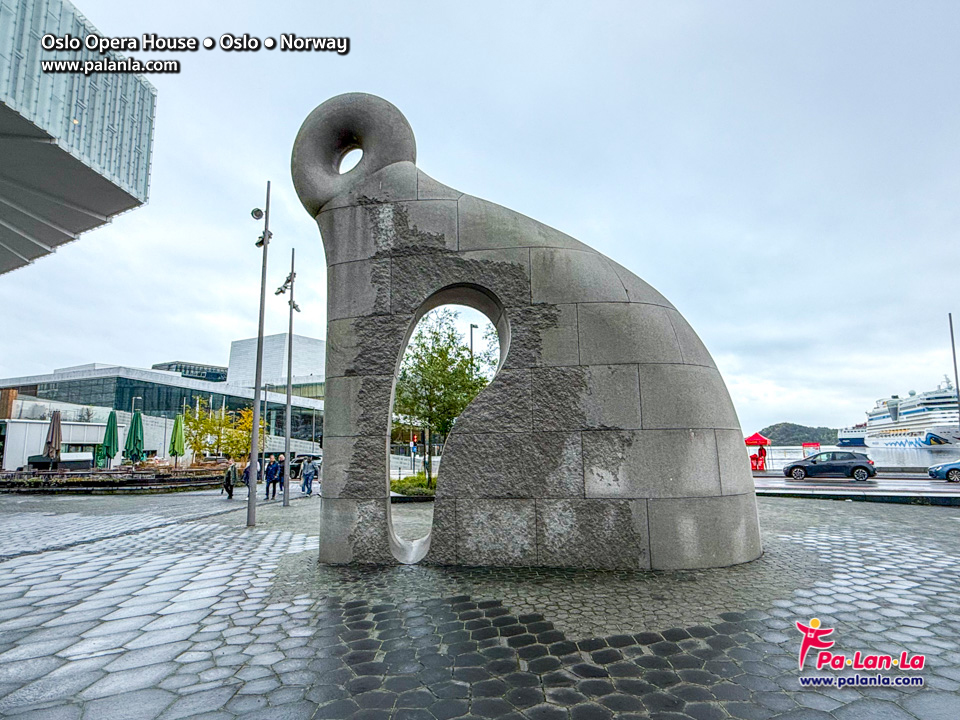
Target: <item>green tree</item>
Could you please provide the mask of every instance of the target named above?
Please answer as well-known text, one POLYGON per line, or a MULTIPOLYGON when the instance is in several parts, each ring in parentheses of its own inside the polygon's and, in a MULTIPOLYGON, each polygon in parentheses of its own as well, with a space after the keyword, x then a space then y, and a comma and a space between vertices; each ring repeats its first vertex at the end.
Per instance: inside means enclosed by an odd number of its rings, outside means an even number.
MULTIPOLYGON (((405 352, 397 381, 394 407, 395 421, 422 427, 444 438, 452 430, 455 419, 488 383, 488 362, 480 355, 471 361, 469 347, 457 331, 455 324, 458 313, 448 308, 441 308, 427 314, 420 322, 405 352)), ((432 474, 432 440, 426 437, 427 457, 426 468, 429 487, 436 486, 432 474)))
POLYGON ((195 459, 202 458, 205 452, 214 450, 216 443, 220 422, 219 411, 215 413, 209 410, 205 401, 201 398, 195 407, 187 407, 184 416, 185 441, 195 459))
MULTIPOLYGON (((224 454, 232 459, 239 460, 249 459, 251 448, 251 441, 253 422, 253 408, 245 408, 236 413, 230 413, 227 418, 228 422, 222 431, 221 449, 224 454)), ((258 450, 263 450, 262 432, 258 450)), ((264 423, 261 417, 260 424, 262 430, 264 423)))

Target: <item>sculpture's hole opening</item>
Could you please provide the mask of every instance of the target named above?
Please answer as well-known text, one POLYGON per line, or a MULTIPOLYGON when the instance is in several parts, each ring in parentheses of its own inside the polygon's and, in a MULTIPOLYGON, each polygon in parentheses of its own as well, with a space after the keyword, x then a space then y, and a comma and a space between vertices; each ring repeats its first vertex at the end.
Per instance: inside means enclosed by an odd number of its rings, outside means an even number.
POLYGON ((400 539, 414 541, 429 535, 433 519, 433 503, 422 498, 431 498, 436 490, 437 476, 442 459, 443 447, 460 414, 487 385, 495 373, 501 355, 497 330, 487 317, 474 309, 460 305, 444 305, 427 312, 418 322, 402 357, 395 387, 391 437, 390 464, 391 491, 416 501, 398 503, 393 515, 394 529, 400 539))
POLYGON ((390 420, 388 482, 392 498, 403 497, 389 503, 388 515, 393 552, 397 559, 407 563, 417 562, 428 553, 434 519, 434 495, 438 493, 438 478, 442 464, 444 444, 463 411, 490 382, 503 362, 509 345, 509 325, 498 300, 480 288, 458 286, 441 290, 423 304, 409 330, 402 354, 398 361, 390 420))
POLYGON ((361 148, 352 148, 345 153, 341 158, 338 168, 339 174, 344 174, 348 172, 358 165, 363 156, 363 152, 361 148))

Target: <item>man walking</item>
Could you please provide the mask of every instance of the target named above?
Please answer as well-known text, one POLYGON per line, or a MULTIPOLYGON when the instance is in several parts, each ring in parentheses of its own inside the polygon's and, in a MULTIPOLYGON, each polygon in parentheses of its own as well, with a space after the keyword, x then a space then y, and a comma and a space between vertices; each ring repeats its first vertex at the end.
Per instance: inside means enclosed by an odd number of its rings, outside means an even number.
POLYGON ((271 497, 271 487, 273 492, 272 497, 276 498, 277 487, 282 469, 282 467, 277 461, 274 455, 270 455, 268 463, 265 472, 266 487, 265 500, 269 500, 271 497))
POLYGON ((232 500, 234 487, 237 482, 237 470, 235 462, 231 461, 224 474, 223 487, 222 492, 225 490, 228 496, 228 500, 232 500))
POLYGON ((312 482, 318 471, 314 458, 311 456, 303 465, 302 476, 301 492, 308 495, 312 495, 312 482))

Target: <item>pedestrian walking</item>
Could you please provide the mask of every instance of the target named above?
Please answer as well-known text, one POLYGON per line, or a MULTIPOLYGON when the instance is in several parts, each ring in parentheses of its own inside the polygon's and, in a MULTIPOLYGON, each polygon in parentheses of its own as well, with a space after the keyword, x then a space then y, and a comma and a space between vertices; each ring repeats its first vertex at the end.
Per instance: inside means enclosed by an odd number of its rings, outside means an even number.
POLYGON ((232 500, 234 487, 237 481, 237 470, 235 462, 231 461, 224 474, 223 486, 221 494, 225 491, 228 497, 228 500, 232 500))
POLYGON ((274 455, 270 455, 268 463, 265 472, 265 479, 266 483, 265 494, 265 500, 271 499, 271 488, 272 490, 272 497, 275 498, 281 470, 281 466, 277 461, 274 455))
POLYGON ((285 455, 281 454, 278 459, 279 469, 279 487, 282 494, 284 488, 285 474, 285 455))
POLYGON ((312 456, 302 465, 302 476, 301 491, 303 494, 312 495, 312 483, 318 472, 317 466, 313 457, 312 456))

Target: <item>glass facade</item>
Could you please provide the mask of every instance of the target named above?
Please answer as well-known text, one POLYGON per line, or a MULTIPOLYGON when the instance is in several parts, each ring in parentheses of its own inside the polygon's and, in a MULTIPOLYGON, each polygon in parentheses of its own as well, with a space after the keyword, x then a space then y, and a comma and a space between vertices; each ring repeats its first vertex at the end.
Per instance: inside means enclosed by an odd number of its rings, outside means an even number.
POLYGON ((156 90, 143 77, 131 74, 95 73, 88 75, 69 73, 43 73, 40 60, 95 60, 107 57, 117 59, 117 53, 100 54, 86 49, 76 52, 42 50, 41 37, 48 33, 82 38, 99 31, 67 0, 0 0, 0 101, 55 138, 58 146, 142 202, 148 200, 152 140, 155 120, 156 90))
MULTIPOLYGON (((147 381, 114 376, 110 377, 73 379, 39 383, 31 394, 42 400, 111 408, 124 411, 139 410, 147 415, 172 419, 186 407, 195 408, 199 401, 214 411, 223 408, 229 412, 251 407, 250 399, 222 393, 210 392, 147 381)), ((293 406, 292 410, 291 437, 308 441, 321 442, 323 430, 323 410, 293 406)), ((285 405, 269 402, 264 416, 269 434, 280 435, 285 434, 285 405)))

